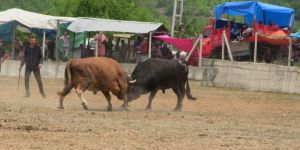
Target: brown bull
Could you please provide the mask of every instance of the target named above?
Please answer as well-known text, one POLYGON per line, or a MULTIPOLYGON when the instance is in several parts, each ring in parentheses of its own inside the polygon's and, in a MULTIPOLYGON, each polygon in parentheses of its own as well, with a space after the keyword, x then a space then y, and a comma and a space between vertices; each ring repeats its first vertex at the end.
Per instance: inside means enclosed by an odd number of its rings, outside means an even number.
POLYGON ((129 79, 127 75, 123 70, 120 64, 114 60, 109 58, 101 57, 97 58, 93 57, 94 58, 87 58, 75 60, 70 60, 67 64, 65 70, 65 79, 64 88, 61 92, 57 92, 60 97, 59 106, 58 108, 63 109, 63 100, 66 95, 70 92, 73 87, 81 100, 84 109, 88 109, 88 104, 83 96, 83 92, 87 90, 91 91, 95 93, 98 91, 102 91, 107 100, 108 104, 107 110, 112 111, 111 97, 109 92, 111 92, 119 98, 119 99, 124 101, 123 107, 128 111, 127 92, 129 79))

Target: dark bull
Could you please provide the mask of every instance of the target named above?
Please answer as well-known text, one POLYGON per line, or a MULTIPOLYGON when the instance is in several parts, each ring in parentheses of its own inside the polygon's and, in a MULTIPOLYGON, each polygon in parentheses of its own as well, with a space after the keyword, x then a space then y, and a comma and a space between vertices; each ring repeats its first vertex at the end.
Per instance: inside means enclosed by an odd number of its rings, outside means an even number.
POLYGON ((144 61, 139 63, 138 63, 131 76, 135 82, 129 84, 128 93, 128 100, 131 101, 138 98, 141 94, 145 94, 150 92, 149 101, 148 106, 147 104, 146 110, 150 110, 152 101, 158 90, 162 90, 164 94, 166 88, 167 89, 171 88, 177 96, 177 104, 174 110, 178 111, 182 109, 182 102, 185 95, 187 96, 189 100, 196 100, 196 98, 192 97, 190 87, 188 81, 188 65, 182 60, 176 60, 154 59, 148 59, 144 61))

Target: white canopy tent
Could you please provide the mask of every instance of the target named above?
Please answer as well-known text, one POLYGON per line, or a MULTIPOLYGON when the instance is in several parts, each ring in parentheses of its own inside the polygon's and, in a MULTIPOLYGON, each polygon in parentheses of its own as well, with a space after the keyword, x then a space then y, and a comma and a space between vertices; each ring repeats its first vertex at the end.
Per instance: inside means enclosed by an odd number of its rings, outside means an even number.
POLYGON ((4 11, 0 12, 0 23, 4 23, 12 21, 16 21, 28 28, 42 29, 51 30, 56 30, 57 26, 57 22, 55 21, 59 20, 67 22, 71 22, 71 21, 75 20, 75 18, 67 17, 52 16, 48 15, 40 14, 23 10, 21 9, 14 8, 4 11))
POLYGON ((75 20, 69 25, 68 30, 78 33, 79 32, 92 32, 97 31, 118 32, 135 33, 140 34, 145 34, 156 30, 163 26, 163 24, 162 23, 144 22, 132 21, 114 20, 106 19, 86 18, 79 18, 75 20))
MULTIPOLYGON (((57 28, 57 21, 66 22, 70 22, 74 20, 76 18, 66 17, 52 16, 48 15, 40 14, 23 10, 21 9, 14 8, 4 11, 0 12, 0 24, 1 24, 13 21, 17 21, 20 24, 13 28, 17 28, 22 29, 25 31, 25 28, 34 29, 54 30, 58 29, 57 28)), ((43 54, 45 54, 45 42, 46 34, 44 30, 43 35, 43 54)), ((13 43, 12 50, 13 55, 14 57, 14 52, 15 50, 14 45, 13 43)), ((15 39, 15 31, 13 31, 13 39, 15 39)))
MULTIPOLYGON (((161 28, 166 29, 163 25, 162 23, 144 22, 133 21, 115 20, 106 19, 86 18, 79 18, 75 20, 68 26, 68 30, 69 30, 76 33, 81 32, 95 32, 99 31, 112 32, 133 33, 138 34, 148 34, 149 32, 149 57, 151 57, 151 46, 152 32, 157 30, 161 28)), ((97 54, 97 49, 96 52, 97 54)))

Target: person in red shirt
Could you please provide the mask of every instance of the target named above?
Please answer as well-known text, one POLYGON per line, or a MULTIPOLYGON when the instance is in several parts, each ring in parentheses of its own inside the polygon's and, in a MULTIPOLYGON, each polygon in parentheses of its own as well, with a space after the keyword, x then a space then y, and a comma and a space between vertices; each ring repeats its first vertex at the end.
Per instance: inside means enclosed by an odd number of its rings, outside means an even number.
POLYGON ((144 40, 141 44, 139 49, 141 53, 142 54, 147 55, 149 51, 149 42, 147 38, 144 38, 144 40))

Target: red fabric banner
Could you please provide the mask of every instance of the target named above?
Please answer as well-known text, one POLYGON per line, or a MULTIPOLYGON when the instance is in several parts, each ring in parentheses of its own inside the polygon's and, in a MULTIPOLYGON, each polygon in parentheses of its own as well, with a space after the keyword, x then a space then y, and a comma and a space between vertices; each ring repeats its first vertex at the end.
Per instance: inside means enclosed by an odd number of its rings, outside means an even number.
POLYGON ((192 48, 193 46, 193 40, 191 39, 187 39, 173 38, 167 35, 164 35, 160 36, 154 36, 154 38, 158 39, 174 46, 179 49, 183 50, 183 51, 188 53, 192 48))

